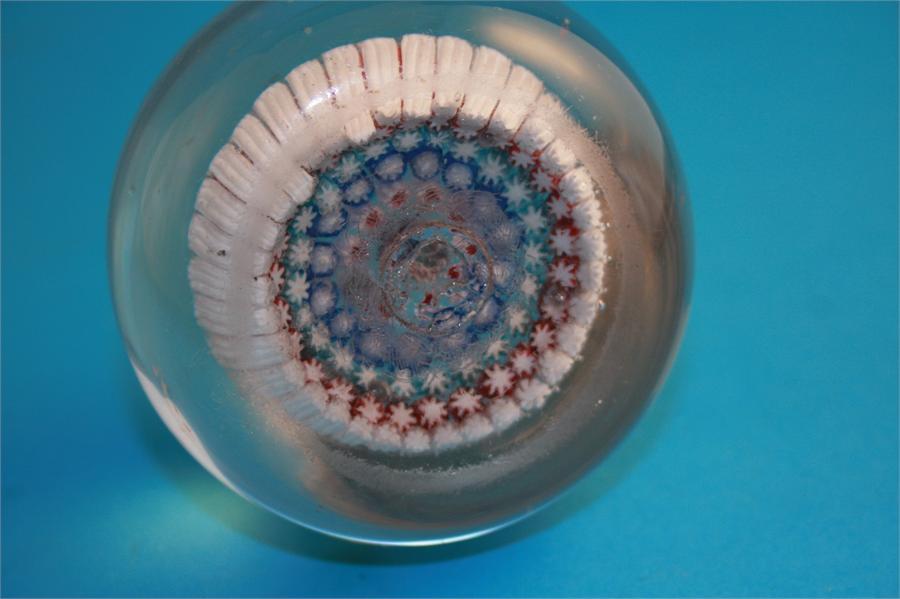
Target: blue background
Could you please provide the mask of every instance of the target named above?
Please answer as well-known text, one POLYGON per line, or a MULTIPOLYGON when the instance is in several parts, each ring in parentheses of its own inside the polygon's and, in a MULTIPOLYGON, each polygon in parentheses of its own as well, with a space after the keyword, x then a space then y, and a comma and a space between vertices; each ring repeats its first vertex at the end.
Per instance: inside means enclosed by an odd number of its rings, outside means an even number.
POLYGON ((171 437, 142 396, 117 333, 106 278, 106 212, 117 156, 145 92, 183 43, 223 7, 216 4, 2 4, 2 591, 4 595, 462 595, 898 595, 898 4, 575 4, 609 38, 642 79, 667 121, 682 160, 693 201, 696 255, 692 313, 684 343, 665 389, 632 433, 604 465, 540 515, 490 537, 431 549, 382 549, 346 544, 297 528, 241 500, 204 472, 171 437))

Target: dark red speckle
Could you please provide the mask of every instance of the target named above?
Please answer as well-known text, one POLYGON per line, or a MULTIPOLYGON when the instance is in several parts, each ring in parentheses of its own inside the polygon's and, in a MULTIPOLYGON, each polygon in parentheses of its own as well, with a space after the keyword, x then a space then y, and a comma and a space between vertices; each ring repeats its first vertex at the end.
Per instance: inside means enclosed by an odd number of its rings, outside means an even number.
POLYGON ((395 207, 400 207, 406 202, 407 198, 407 192, 403 190, 397 192, 390 198, 390 204, 395 207))
POLYGON ((368 227, 376 227, 379 223, 381 219, 381 215, 379 211, 373 210, 368 213, 366 217, 365 222, 368 227))

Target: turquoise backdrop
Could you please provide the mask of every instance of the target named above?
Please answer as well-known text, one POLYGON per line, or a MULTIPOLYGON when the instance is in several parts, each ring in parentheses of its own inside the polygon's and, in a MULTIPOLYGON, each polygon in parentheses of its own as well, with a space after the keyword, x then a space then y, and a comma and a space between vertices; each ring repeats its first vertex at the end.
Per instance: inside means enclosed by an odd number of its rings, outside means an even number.
POLYGON ((117 156, 143 97, 175 52, 224 6, 212 3, 2 3, 2 588, 3 596, 337 595, 892 596, 898 595, 898 5, 894 3, 628 3, 571 5, 607 36, 640 77, 666 120, 681 157, 693 204, 696 261, 692 311, 683 345, 666 387, 629 437, 602 466, 542 514, 484 539, 431 549, 383 549, 346 544, 295 527, 238 498, 201 469, 168 433, 140 392, 116 329, 106 277, 106 215, 117 156))

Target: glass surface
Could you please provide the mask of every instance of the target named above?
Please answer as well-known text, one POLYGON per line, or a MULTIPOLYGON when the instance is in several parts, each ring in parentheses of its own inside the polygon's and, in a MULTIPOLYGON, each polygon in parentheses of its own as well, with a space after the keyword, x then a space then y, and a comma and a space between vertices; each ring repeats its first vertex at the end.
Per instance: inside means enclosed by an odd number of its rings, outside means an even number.
MULTIPOLYGON (((592 467, 626 431, 659 386, 677 345, 686 308, 689 277, 688 212, 676 160, 657 116, 606 42, 595 31, 558 6, 526 5, 522 8, 434 4, 309 6, 280 3, 233 7, 196 38, 173 63, 147 99, 124 150, 115 185, 110 220, 110 268, 117 313, 134 367, 148 396, 174 434, 205 467, 235 491, 300 524, 341 537, 375 543, 424 544, 467 538, 508 524, 540 507, 592 467), (578 359, 543 407, 525 414, 509 427, 467 442, 420 452, 345 440, 302 418, 290 418, 245 386, 246 380, 213 354, 207 334, 195 315, 195 297, 188 275, 192 254, 188 241, 198 193, 213 159, 262 92, 301 64, 337 47, 377 37, 400 39, 411 33, 459 37, 474 46, 490 46, 531 71, 560 102, 579 129, 574 150, 596 185, 603 216, 605 249, 602 304, 578 359)), ((456 294, 452 274, 430 280, 443 307, 457 309, 466 323, 476 322, 494 288, 497 270, 479 279, 478 268, 497 259, 496 229, 484 232, 472 216, 450 232, 443 221, 421 221, 386 243, 386 264, 373 265, 374 278, 388 294, 389 311, 410 330, 434 332, 444 326, 443 316, 416 308, 427 293, 409 280, 409 269, 434 264, 471 271, 471 295, 456 294), (451 239, 456 233, 471 241, 472 255, 455 250, 451 239)), ((439 191, 450 194, 454 186, 448 165, 439 191)))

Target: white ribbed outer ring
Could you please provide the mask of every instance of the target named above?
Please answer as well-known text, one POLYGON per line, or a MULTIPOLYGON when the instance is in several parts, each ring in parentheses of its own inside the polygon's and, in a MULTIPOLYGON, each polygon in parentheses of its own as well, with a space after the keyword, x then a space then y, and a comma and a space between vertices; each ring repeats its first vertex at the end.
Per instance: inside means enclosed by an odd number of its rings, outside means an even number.
POLYGON ((249 398, 278 401, 290 414, 321 432, 347 441, 410 451, 437 449, 480 438, 513 423, 526 411, 538 409, 577 360, 600 304, 606 248, 602 232, 601 211, 592 179, 571 148, 580 146, 572 137, 583 134, 569 119, 560 103, 531 72, 490 47, 474 47, 460 38, 408 34, 400 40, 377 38, 339 47, 299 66, 263 92, 214 159, 198 193, 188 240, 193 255, 188 268, 198 322, 205 330, 213 353, 249 398), (488 412, 468 419, 463 425, 447 424, 427 434, 419 429, 403 436, 388 423, 374 427, 328 405, 324 388, 304 371, 273 302, 277 291, 268 272, 286 236, 286 227, 297 207, 310 200, 316 186, 315 171, 325 160, 352 146, 368 143, 379 127, 447 124, 451 119, 460 130, 485 133, 501 144, 512 140, 523 150, 539 157, 541 168, 559 179, 559 195, 572 205, 572 217, 583 233, 577 238, 580 289, 570 305, 571 320, 557 331, 557 347, 539 356, 537 375, 530 381, 523 381, 510 398, 494 400, 488 412))

